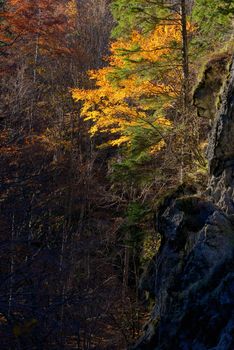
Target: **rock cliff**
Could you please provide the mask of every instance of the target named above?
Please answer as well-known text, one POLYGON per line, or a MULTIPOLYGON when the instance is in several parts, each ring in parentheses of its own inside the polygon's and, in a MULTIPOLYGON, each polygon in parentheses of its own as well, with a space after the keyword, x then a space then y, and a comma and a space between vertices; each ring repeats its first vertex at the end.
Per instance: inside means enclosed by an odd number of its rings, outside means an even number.
POLYGON ((174 195, 167 197, 158 210, 157 219, 157 226, 162 238, 162 243, 159 251, 148 267, 141 280, 141 288, 147 291, 155 300, 155 305, 149 322, 145 327, 143 336, 132 349, 139 350, 212 350, 234 350, 234 344, 234 63, 233 63, 222 94, 221 106, 216 116, 208 147, 208 154, 210 177, 208 188, 205 194, 199 196, 193 193, 195 189, 181 186, 174 195))

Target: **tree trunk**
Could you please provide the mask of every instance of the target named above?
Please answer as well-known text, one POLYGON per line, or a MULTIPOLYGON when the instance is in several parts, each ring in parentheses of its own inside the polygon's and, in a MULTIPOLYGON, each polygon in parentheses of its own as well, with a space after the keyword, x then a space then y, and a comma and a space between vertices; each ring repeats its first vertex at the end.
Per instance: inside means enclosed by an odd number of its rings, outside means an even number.
POLYGON ((184 157, 185 149, 185 135, 184 131, 186 123, 187 118, 187 114, 189 99, 189 72, 188 49, 188 44, 187 25, 186 4, 186 0, 181 0, 181 16, 182 38, 182 56, 183 78, 183 92, 182 90, 183 95, 182 118, 183 127, 182 136, 181 155, 180 178, 180 183, 183 183, 184 179, 185 155, 184 157))
POLYGON ((188 50, 188 44, 187 25, 186 4, 186 0, 181 0, 181 16, 182 36, 182 50, 183 70, 183 96, 184 112, 185 112, 188 106, 188 101, 189 75, 189 71, 188 50))

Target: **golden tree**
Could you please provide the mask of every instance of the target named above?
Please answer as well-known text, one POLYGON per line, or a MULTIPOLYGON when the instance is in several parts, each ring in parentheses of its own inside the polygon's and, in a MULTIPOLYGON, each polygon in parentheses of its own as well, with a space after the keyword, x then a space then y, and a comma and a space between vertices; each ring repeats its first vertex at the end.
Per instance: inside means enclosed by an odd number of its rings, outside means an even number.
POLYGON ((134 31, 128 40, 122 38, 112 43, 110 50, 111 54, 108 66, 98 70, 89 72, 89 78, 95 81, 95 89, 74 89, 72 92, 74 100, 84 102, 81 111, 81 115, 86 120, 91 120, 90 134, 93 136, 99 133, 108 133, 113 135, 107 143, 113 146, 131 142, 132 134, 136 127, 157 129, 160 137, 155 146, 155 150, 160 148, 165 144, 163 136, 164 131, 171 127, 171 121, 166 118, 165 112, 171 105, 172 101, 176 98, 181 85, 182 77, 182 73, 181 64, 178 64, 177 57, 177 51, 181 41, 181 31, 179 26, 176 22, 171 25, 159 25, 151 33, 146 36, 142 35, 140 32, 134 31))

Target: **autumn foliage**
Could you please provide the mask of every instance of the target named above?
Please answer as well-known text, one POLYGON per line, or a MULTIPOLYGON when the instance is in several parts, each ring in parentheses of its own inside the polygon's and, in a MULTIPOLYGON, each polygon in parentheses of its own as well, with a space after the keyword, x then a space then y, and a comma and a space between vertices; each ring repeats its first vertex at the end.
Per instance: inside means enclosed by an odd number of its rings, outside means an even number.
POLYGON ((66 43, 65 37, 71 32, 74 27, 75 13, 76 9, 74 1, 70 0, 66 3, 61 0, 56 1, 48 0, 42 0, 34 1, 24 0, 20 1, 16 0, 7 0, 2 13, 1 30, 1 41, 5 43, 2 49, 6 49, 13 44, 26 55, 35 50, 36 45, 40 48, 41 54, 53 55, 69 52, 69 48, 66 43))
MULTIPOLYGON (((155 227, 155 208, 167 192, 175 189, 182 180, 197 181, 198 158, 202 161, 209 127, 208 121, 197 117, 191 102, 194 81, 200 61, 193 55, 199 47, 204 50, 201 40, 219 11, 219 5, 209 9, 210 22, 202 21, 206 0, 194 1, 196 22, 194 28, 188 23, 192 20, 192 1, 132 0, 0 0, 0 70, 1 88, 0 111, 0 239, 0 324, 1 350, 18 349, 68 350, 75 349, 123 350, 135 342, 149 316, 147 306, 152 301, 139 293, 138 287, 144 263, 149 261, 159 249, 160 239, 155 227), (196 44, 192 46, 193 33, 198 34, 196 44)), ((227 17, 222 9, 218 30, 227 17)), ((205 184, 206 166, 204 162, 201 184, 205 184)), ((227 6, 227 11, 230 0, 222 0, 227 6)), ((210 4, 216 4, 217 0, 210 0, 210 4)), ((211 42, 217 42, 219 35, 211 42)))
MULTIPOLYGON (((95 81, 95 88, 90 90, 78 89, 73 89, 73 98, 77 101, 84 101, 81 114, 85 119, 93 122, 89 132, 93 136, 98 133, 109 133, 113 135, 107 143, 115 146, 131 142, 131 134, 135 127, 149 127, 158 128, 160 133, 171 127, 171 121, 166 118, 165 111, 176 97, 179 88, 181 77, 181 70, 178 64, 175 71, 172 61, 170 68, 168 65, 168 55, 173 56, 175 48, 179 47, 181 40, 181 34, 178 24, 172 25, 163 25, 157 26, 153 32, 146 36, 138 32, 134 31, 128 40, 122 39, 113 42, 110 49, 111 53, 108 66, 96 71, 89 71, 89 78, 95 81), (157 71, 153 75, 150 69, 155 65, 159 67, 157 71)), ((159 148, 164 144, 162 139, 158 145, 159 148)))

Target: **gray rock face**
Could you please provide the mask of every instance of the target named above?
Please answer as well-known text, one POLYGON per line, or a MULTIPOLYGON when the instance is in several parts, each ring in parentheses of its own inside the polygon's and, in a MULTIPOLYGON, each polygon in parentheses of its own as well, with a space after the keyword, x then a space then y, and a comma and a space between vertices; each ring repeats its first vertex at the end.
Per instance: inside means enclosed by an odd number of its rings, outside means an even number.
POLYGON ((214 119, 217 110, 218 98, 225 83, 225 78, 228 72, 228 64, 230 61, 230 56, 227 52, 214 57, 211 61, 206 64, 203 74, 202 78, 195 90, 193 96, 193 103, 196 107, 198 116, 212 120, 214 119))
POLYGON ((221 175, 224 170, 234 165, 234 102, 234 62, 230 69, 230 76, 222 97, 222 104, 220 109, 217 115, 211 135, 209 144, 208 153, 208 157, 210 168, 210 172, 212 176, 217 176, 221 175))
POLYGON ((207 193, 201 197, 194 195, 192 189, 181 189, 173 196, 167 198, 159 208, 157 221, 158 229, 162 237, 162 245, 157 255, 151 262, 141 280, 141 288, 148 291, 155 300, 155 305, 149 323, 145 326, 144 335, 133 348, 137 350, 206 350, 234 350, 234 344, 234 63, 223 95, 221 109, 217 115, 211 137, 208 152, 208 156, 210 168, 210 181, 207 193))
POLYGON ((234 64, 233 62, 230 72, 230 78, 223 95, 221 108, 216 118, 209 145, 208 152, 208 156, 211 178, 209 188, 209 194, 217 204, 222 209, 229 214, 234 214, 234 64))

